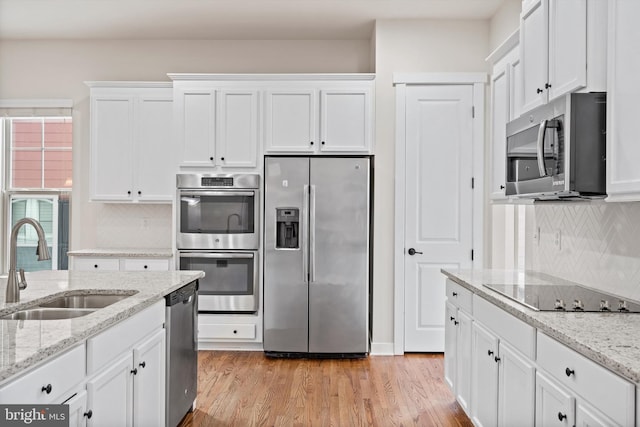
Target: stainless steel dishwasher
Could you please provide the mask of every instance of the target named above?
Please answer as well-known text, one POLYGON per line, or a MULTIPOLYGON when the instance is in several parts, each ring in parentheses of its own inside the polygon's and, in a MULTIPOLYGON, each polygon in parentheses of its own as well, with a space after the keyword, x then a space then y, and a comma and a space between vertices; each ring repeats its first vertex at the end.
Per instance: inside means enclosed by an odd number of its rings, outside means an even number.
POLYGON ((178 425, 184 416, 194 408, 197 391, 197 297, 198 281, 194 281, 166 296, 166 370, 166 426, 173 427, 178 425))

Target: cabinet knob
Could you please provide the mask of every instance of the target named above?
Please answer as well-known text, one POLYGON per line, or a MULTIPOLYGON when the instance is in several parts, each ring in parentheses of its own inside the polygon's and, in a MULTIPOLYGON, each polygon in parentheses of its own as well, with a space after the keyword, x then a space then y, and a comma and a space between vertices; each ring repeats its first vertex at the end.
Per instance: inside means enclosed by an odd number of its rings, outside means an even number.
POLYGON ((144 265, 143 269, 144 267, 144 269, 148 269, 148 265, 144 265))
POLYGON ((311 140, 310 145, 314 145, 314 142, 312 141, 311 140))
POLYGON ((141 195, 141 191, 137 191, 137 194, 140 195, 141 195))
POLYGON ((128 193, 126 194, 131 195, 131 191, 130 190, 126 192, 128 193))
POLYGON ((496 363, 500 362, 501 358, 496 356, 495 355, 494 360, 496 363))
POLYGON ((135 368, 129 372, 133 374, 133 375, 137 375, 138 371, 137 368, 135 368))
POLYGON ((98 264, 95 264, 94 267, 95 268, 97 269, 98 268, 98 264))
POLYGON ((545 89, 548 89, 552 87, 552 85, 548 83, 545 83, 545 89))
POLYGON ((537 93, 539 94, 543 92, 544 91, 540 88, 537 88, 537 93))
POLYGON ((458 321, 454 321, 454 325, 458 325, 460 323, 458 321))
POLYGON ((561 421, 565 420, 567 417, 567 415, 560 412, 558 412, 558 419, 561 421))
POLYGON ((92 410, 88 410, 90 411, 85 412, 83 415, 89 419, 91 418, 93 414, 92 410))
POLYGON ((450 321, 454 321, 455 319, 455 317, 451 316, 450 319, 450 321))
POLYGON ((574 374, 575 374, 575 371, 570 369, 570 368, 567 367, 565 370, 565 373, 567 377, 569 377, 574 374))
POLYGON ((210 157, 209 160, 212 161, 214 160, 214 157, 210 157))
POLYGON ((144 368, 146 367, 146 363, 144 360, 143 362, 139 363, 139 367, 144 368))
POLYGON ((506 188, 505 187, 504 185, 500 185, 500 187, 499 187, 501 190, 506 188))
POLYGON ((325 145, 325 141, 323 141, 322 140, 321 145, 325 145))
POLYGON ((459 296, 458 295, 458 293, 456 292, 452 292, 452 296, 455 297, 459 296))
POLYGON ((494 354, 495 353, 491 350, 488 350, 488 356, 490 356, 494 354))
POLYGON ((225 161, 225 158, 223 157, 220 158, 221 161, 225 161))
POLYGON ((237 330, 233 330, 233 334, 237 334, 238 331, 237 330))
POLYGON ((50 384, 45 385, 47 386, 42 386, 41 392, 46 392, 46 394, 50 394, 52 390, 52 385, 50 384))

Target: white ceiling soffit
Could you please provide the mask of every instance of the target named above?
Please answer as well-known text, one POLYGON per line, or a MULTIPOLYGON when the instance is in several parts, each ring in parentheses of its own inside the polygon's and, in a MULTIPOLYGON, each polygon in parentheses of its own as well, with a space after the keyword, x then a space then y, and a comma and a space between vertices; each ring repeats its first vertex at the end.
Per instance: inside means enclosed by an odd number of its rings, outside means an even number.
POLYGON ((370 39, 376 19, 489 19, 505 0, 0 0, 0 39, 253 39, 370 39))

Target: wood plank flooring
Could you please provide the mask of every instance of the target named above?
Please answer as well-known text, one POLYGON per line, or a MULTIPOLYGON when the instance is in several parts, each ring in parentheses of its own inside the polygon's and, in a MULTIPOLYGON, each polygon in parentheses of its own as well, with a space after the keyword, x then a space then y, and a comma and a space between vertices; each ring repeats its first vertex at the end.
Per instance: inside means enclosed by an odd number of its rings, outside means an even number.
POLYGON ((347 360, 276 359, 268 358, 261 352, 199 351, 197 408, 182 421, 179 427, 274 426, 337 426, 341 427, 360 426, 473 426, 457 403, 443 380, 443 358, 441 354, 410 354, 403 356, 371 356, 365 359, 347 360))

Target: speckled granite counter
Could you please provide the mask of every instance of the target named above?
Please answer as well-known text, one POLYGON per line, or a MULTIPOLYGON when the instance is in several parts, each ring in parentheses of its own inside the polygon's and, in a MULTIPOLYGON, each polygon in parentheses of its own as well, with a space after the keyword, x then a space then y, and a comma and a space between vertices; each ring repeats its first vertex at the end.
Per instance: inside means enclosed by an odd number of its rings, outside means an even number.
POLYGON ((540 312, 532 310, 486 287, 482 284, 572 284, 564 280, 546 275, 531 272, 488 270, 474 270, 448 271, 443 269, 442 272, 453 281, 466 288, 567 346, 635 383, 640 383, 640 342, 637 338, 640 334, 640 314, 628 313, 586 313, 564 312, 540 312))
POLYGON ((166 258, 174 256, 172 250, 168 248, 147 249, 137 248, 119 248, 117 249, 88 249, 76 250, 67 252, 68 256, 80 256, 103 257, 132 257, 155 258, 166 258))
POLYGON ((202 271, 128 272, 104 272, 43 271, 26 274, 28 288, 22 291, 20 303, 5 303, 5 279, 0 279, 0 316, 13 312, 20 308, 33 306, 69 292, 81 291, 88 294, 108 293, 125 293, 136 291, 134 295, 85 316, 61 320, 0 320, 0 383, 15 375, 38 364, 49 357, 62 352, 160 300, 166 295, 184 285, 204 276, 202 271))

